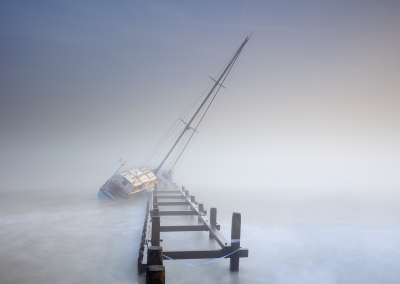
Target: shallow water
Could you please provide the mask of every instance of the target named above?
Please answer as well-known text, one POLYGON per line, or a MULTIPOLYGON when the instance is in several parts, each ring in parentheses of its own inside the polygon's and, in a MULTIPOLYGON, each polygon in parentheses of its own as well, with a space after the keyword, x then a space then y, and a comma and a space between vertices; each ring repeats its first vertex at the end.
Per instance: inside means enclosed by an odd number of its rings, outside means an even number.
POLYGON ((88 198, 84 195, 72 191, 71 197, 64 193, 57 194, 56 191, 38 190, 35 195, 8 194, 7 204, 3 204, 0 217, 0 240, 3 245, 0 248, 0 283, 133 283, 136 278, 137 256, 140 239, 140 235, 137 228, 142 227, 145 213, 146 197, 120 202, 99 202, 95 192, 93 197, 88 198))
MULTIPOLYGON (((262 194, 229 194, 225 191, 199 190, 193 189, 197 200, 204 202, 207 210, 212 206, 218 208, 218 221, 221 225, 221 230, 226 238, 230 238, 230 219, 233 211, 242 212, 242 247, 249 248, 249 258, 241 258, 239 273, 229 273, 229 260, 225 259, 206 266, 190 267, 171 261, 165 261, 167 283, 396 283, 400 277, 400 226, 396 194, 389 198, 378 198, 364 193, 360 196, 350 195, 318 195, 311 193, 300 195, 287 192, 269 191, 262 194)), ((87 191, 52 189, 48 190, 40 189, 27 191, 5 191, 0 202, 0 283, 137 283, 137 258, 147 199, 144 195, 134 200, 118 202, 99 202, 95 191, 87 191)), ((163 246, 171 249, 216 248, 215 243, 209 240, 206 232, 177 233, 162 233, 163 246)), ((186 260, 185 263, 202 263, 208 260, 186 260)), ((187 216, 187 222, 197 222, 195 217, 187 216)), ((170 219, 161 219, 166 225, 170 219)))

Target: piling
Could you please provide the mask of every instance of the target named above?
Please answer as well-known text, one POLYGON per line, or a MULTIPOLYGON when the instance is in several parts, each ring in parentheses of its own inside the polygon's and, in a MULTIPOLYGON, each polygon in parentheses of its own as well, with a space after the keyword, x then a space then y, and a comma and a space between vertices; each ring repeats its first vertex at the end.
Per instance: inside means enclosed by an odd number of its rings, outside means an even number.
POLYGON ((143 228, 142 239, 140 244, 139 259, 139 273, 146 271, 146 284, 160 283, 165 284, 165 268, 163 265, 163 258, 176 260, 183 259, 207 259, 230 258, 230 271, 235 272, 239 271, 239 260, 243 257, 248 257, 248 249, 240 247, 241 223, 241 214, 235 212, 232 216, 231 239, 229 242, 220 232, 220 226, 217 222, 217 208, 210 208, 210 215, 207 219, 207 212, 204 208, 204 204, 195 201, 195 195, 189 195, 189 191, 184 188, 179 191, 170 191, 158 190, 149 198, 147 216, 143 228), (185 232, 188 231, 208 231, 210 237, 221 247, 220 249, 198 250, 165 250, 160 245, 160 234, 171 232, 185 232), (160 218, 166 216, 194 216, 197 215, 199 224, 195 225, 160 225, 160 218), (164 210, 164 206, 189 206, 188 210, 164 210), (183 201, 176 201, 176 199, 183 199, 183 201))
POLYGON ((217 208, 212 207, 211 209, 210 207, 210 224, 216 226, 217 222, 217 208))
MULTIPOLYGON (((240 248, 240 244, 241 226, 241 214, 236 212, 234 212, 232 216, 231 240, 231 245, 232 251, 234 251, 240 248)), ((233 271, 239 271, 239 253, 235 252, 230 258, 230 270, 233 271)))
POLYGON ((202 220, 201 216, 203 215, 204 209, 203 203, 198 203, 198 213, 199 211, 198 220, 200 222, 202 222, 202 220))
POLYGON ((195 210, 194 206, 195 202, 195 197, 194 195, 190 195, 189 197, 189 201, 193 204, 189 204, 189 210, 195 210))
POLYGON ((159 216, 159 212, 158 203, 154 203, 153 205, 153 209, 151 210, 150 211, 150 215, 151 217, 155 216, 159 216))
POLYGON ((163 251, 161 246, 149 246, 147 252, 147 264, 148 266, 155 265, 163 265, 163 251))
POLYGON ((152 229, 151 242, 152 246, 159 246, 160 244, 160 216, 152 216, 152 229))
POLYGON ((162 265, 152 265, 148 267, 146 275, 146 284, 165 284, 165 267, 162 265))
MULTIPOLYGON (((217 208, 212 207, 211 209, 210 207, 210 224, 212 227, 216 227, 217 225, 217 208)), ((210 230, 209 235, 210 240, 213 236, 210 230)))

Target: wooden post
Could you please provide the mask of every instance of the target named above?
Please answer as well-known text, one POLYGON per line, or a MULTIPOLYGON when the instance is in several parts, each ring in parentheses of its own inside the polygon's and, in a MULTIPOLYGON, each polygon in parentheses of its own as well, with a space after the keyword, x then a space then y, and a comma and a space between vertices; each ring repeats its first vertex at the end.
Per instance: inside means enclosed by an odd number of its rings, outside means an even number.
MULTIPOLYGON (((240 244, 241 226, 241 214, 236 212, 234 212, 232 216, 231 238, 231 243, 232 251, 234 251, 240 248, 240 244)), ((230 256, 230 271, 239 271, 239 253, 237 252, 230 256)))
POLYGON ((161 246, 149 246, 147 252, 147 264, 148 266, 155 265, 163 265, 163 251, 161 246))
POLYGON ((153 208, 155 209, 151 210, 151 217, 155 216, 159 216, 159 209, 157 208, 153 208))
POLYGON ((153 195, 153 206, 156 202, 157 204, 157 196, 153 195))
POLYGON ((153 216, 152 219, 152 229, 151 242, 152 246, 159 246, 160 244, 160 216, 153 216))
MULTIPOLYGON (((216 226, 217 224, 217 208, 210 208, 210 225, 216 226)), ((209 231, 209 238, 213 238, 212 234, 209 231)))
POLYGON ((214 225, 215 227, 217 223, 217 208, 211 208, 210 211, 210 224, 214 225))
POLYGON ((148 267, 146 275, 146 284, 165 284, 165 267, 162 265, 152 265, 148 267))
POLYGON ((158 203, 154 203, 153 206, 153 210, 150 210, 150 217, 156 216, 160 216, 159 215, 158 203), (155 215, 154 210, 157 210, 157 212, 155 215))
POLYGON ((198 206, 198 210, 199 214, 198 217, 198 221, 201 222, 202 218, 201 220, 201 215, 202 217, 204 209, 203 204, 204 203, 199 203, 198 206))
POLYGON ((182 190, 180 191, 185 192, 185 186, 182 186, 182 190))
POLYGON ((153 184, 155 185, 153 187, 155 192, 157 192, 158 188, 157 184, 153 184))
POLYGON ((199 213, 201 213, 205 210, 204 209, 203 203, 199 203, 198 205, 198 209, 199 213))
MULTIPOLYGON (((192 195, 190 197, 190 202, 193 204, 195 204, 196 200, 195 202, 195 197, 196 196, 192 195)), ((189 205, 189 209, 191 210, 195 210, 194 209, 193 207, 189 205)))

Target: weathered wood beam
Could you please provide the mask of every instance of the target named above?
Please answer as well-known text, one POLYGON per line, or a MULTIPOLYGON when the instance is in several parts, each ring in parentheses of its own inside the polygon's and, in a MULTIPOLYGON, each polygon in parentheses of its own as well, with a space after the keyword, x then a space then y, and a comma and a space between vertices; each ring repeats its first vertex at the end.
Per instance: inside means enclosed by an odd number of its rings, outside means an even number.
POLYGON ((181 191, 177 190, 179 191, 175 191, 165 190, 166 191, 158 190, 160 191, 155 191, 156 194, 161 194, 159 195, 168 194, 181 194, 181 191))
POLYGON ((191 210, 162 210, 164 211, 159 211, 159 216, 172 216, 189 215, 198 215, 198 212, 191 210))
POLYGON ((157 197, 158 200, 163 199, 184 199, 185 197, 181 195, 160 195, 158 194, 153 196, 157 197))
POLYGON ((160 226, 160 232, 176 232, 193 231, 207 231, 208 229, 206 225, 177 225, 173 226, 160 226))
MULTIPOLYGON (((223 257, 233 251, 230 247, 228 248, 217 250, 209 250, 187 251, 165 251, 163 252, 164 256, 167 256, 174 259, 207 259, 218 258, 223 257)), ((239 251, 227 257, 228 258, 229 258, 237 254, 238 254, 239 257, 248 257, 248 249, 246 248, 240 248, 239 251)), ((164 257, 164 261, 169 259, 164 257)))
POLYGON ((224 236, 220 233, 219 228, 219 227, 207 224, 206 225, 208 226, 208 230, 210 234, 217 242, 220 246, 222 248, 228 247, 231 245, 229 241, 226 240, 224 236))
POLYGON ((158 206, 174 206, 189 205, 189 202, 187 201, 161 201, 156 203, 158 203, 158 206))
MULTIPOLYGON (((209 233, 217 242, 220 246, 222 248, 229 246, 231 246, 231 243, 225 239, 225 237, 219 232, 220 226, 217 224, 216 219, 216 208, 211 208, 211 210, 210 223, 208 220, 205 215, 203 217, 204 212, 199 213, 199 208, 198 205, 191 201, 195 201, 195 200, 194 196, 186 196, 186 201, 188 205, 190 205, 191 209, 199 214, 199 221, 204 223, 208 228, 209 233)), ((160 201, 158 204, 160 205, 160 201)))
MULTIPOLYGON (((234 212, 232 216, 231 238, 231 245, 233 249, 237 249, 240 248, 241 227, 241 214, 236 212, 234 212)), ((239 256, 235 254, 230 259, 230 270, 233 271, 239 271, 239 256)))

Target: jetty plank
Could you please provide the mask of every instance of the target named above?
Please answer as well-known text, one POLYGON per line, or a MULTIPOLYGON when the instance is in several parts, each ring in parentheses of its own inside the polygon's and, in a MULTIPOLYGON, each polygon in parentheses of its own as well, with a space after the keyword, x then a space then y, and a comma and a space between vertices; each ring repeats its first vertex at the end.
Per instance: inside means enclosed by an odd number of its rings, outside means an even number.
MULTIPOLYGON (((225 256, 231 252, 232 251, 230 251, 226 249, 221 249, 219 250, 208 250, 186 251, 165 251, 163 252, 164 256, 167 256, 174 259, 205 259, 220 258, 225 256)), ((236 255, 239 257, 248 257, 248 249, 246 248, 240 248, 237 252, 231 255, 226 257, 226 258, 230 258, 236 255)), ((168 259, 164 257, 165 261, 166 260, 168 259)))

